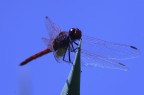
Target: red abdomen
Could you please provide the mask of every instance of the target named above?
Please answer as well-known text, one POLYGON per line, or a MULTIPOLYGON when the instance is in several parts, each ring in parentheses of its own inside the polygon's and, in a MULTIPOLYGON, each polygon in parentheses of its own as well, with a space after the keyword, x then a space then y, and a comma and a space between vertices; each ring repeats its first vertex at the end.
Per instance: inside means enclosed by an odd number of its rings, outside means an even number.
POLYGON ((47 49, 44 50, 31 56, 23 61, 23 62, 20 63, 20 66, 22 66, 33 60, 46 54, 50 52, 51 52, 51 50, 47 48, 47 49))

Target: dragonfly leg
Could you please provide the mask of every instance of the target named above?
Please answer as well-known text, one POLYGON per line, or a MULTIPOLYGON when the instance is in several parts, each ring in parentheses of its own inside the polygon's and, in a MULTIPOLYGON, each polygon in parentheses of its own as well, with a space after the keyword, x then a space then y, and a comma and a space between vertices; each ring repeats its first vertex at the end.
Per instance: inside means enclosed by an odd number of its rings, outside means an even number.
POLYGON ((78 47, 78 43, 75 42, 75 41, 73 41, 75 45, 76 44, 78 47))
POLYGON ((63 61, 67 61, 65 59, 65 54, 66 56, 67 49, 66 49, 63 57, 63 61))
POLYGON ((67 62, 72 63, 71 61, 70 54, 70 47, 69 45, 65 51, 63 58, 63 61, 67 62), (65 59, 66 55, 66 53, 68 50, 68 60, 65 59))
POLYGON ((72 63, 71 58, 71 54, 69 53, 73 52, 76 53, 76 51, 78 48, 78 43, 74 42, 76 41, 71 41, 69 44, 69 45, 65 51, 63 58, 63 61, 67 62, 72 63), (65 59, 67 51, 68 51, 68 60, 65 59), (77 47, 75 49, 74 45, 74 43, 77 47))
POLYGON ((78 42, 77 44, 74 40, 72 43, 71 41, 71 47, 72 45, 71 51, 73 52, 77 52, 75 51, 79 48, 78 47, 74 48, 73 44, 76 44, 74 45, 78 46, 78 42))
POLYGON ((68 50, 69 62, 71 62, 70 51, 71 47, 70 49, 70 44, 68 47, 68 50))
POLYGON ((74 52, 74 48, 73 43, 69 44, 71 45, 71 52, 74 52))

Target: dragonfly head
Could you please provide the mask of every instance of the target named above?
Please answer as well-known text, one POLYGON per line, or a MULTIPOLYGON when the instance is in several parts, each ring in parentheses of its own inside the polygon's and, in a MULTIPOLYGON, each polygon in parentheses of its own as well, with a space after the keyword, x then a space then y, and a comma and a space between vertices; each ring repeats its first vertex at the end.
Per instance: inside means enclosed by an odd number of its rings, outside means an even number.
POLYGON ((77 28, 71 28, 69 31, 69 36, 71 40, 76 40, 81 39, 82 33, 80 32, 82 31, 77 28))

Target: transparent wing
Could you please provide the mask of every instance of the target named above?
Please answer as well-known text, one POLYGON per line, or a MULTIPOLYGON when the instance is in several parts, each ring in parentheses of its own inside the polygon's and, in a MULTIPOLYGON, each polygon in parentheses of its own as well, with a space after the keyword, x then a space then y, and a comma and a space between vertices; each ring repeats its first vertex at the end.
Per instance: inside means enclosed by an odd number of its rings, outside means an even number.
POLYGON ((49 38, 42 38, 42 39, 46 45, 47 47, 51 49, 52 52, 53 50, 53 42, 52 44, 53 41, 61 31, 61 28, 53 22, 52 22, 48 16, 46 16, 45 19, 45 23, 49 36, 49 38))
POLYGON ((55 51, 53 51, 54 56, 57 62, 62 63, 63 61, 63 57, 65 53, 66 49, 67 48, 61 48, 55 51))
POLYGON ((50 20, 48 16, 45 17, 45 22, 49 35, 50 39, 55 39, 57 35, 61 32, 61 28, 50 20))
POLYGON ((104 56, 105 57, 110 60, 111 59, 121 60, 133 58, 137 57, 140 53, 140 52, 136 47, 129 45, 115 43, 106 41, 99 39, 86 36, 82 36, 82 50, 84 51, 88 51, 89 54, 98 55, 104 56))
POLYGON ((53 40, 51 39, 45 38, 43 37, 42 39, 43 41, 47 47, 48 48, 52 51, 53 51, 53 45, 52 47, 53 43, 52 45, 53 40))
POLYGON ((83 65, 93 67, 108 68, 113 69, 117 69, 126 71, 127 69, 125 65, 121 63, 116 60, 107 58, 99 55, 97 55, 93 53, 88 52, 88 51, 83 50, 81 51, 82 55, 81 53, 82 63, 83 65))

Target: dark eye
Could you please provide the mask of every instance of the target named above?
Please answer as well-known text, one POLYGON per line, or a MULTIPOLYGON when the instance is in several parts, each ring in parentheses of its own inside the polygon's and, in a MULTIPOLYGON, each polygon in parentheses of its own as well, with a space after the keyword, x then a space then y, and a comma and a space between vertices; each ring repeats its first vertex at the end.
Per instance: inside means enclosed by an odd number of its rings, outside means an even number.
POLYGON ((75 28, 71 28, 69 31, 69 36, 74 36, 75 34, 76 29, 75 28))
POLYGON ((73 32, 75 31, 75 28, 72 28, 68 31, 73 32))
POLYGON ((81 37, 81 31, 77 28, 71 28, 69 31, 69 37, 73 40, 80 39, 81 37))

